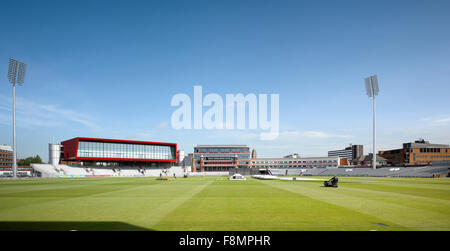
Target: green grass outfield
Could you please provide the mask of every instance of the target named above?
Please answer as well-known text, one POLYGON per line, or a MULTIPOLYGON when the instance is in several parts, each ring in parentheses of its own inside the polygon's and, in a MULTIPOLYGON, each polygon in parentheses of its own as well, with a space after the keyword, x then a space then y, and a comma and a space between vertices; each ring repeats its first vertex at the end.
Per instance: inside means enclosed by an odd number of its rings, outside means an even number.
POLYGON ((159 181, 152 177, 144 178, 74 178, 44 179, 0 180, 0 230, 195 230, 274 230, 408 230, 450 230, 450 179, 373 178, 369 177, 339 177, 339 188, 324 188, 321 181, 300 181, 258 180, 250 178, 246 181, 230 181, 225 177, 195 177, 172 179, 165 181, 159 181))

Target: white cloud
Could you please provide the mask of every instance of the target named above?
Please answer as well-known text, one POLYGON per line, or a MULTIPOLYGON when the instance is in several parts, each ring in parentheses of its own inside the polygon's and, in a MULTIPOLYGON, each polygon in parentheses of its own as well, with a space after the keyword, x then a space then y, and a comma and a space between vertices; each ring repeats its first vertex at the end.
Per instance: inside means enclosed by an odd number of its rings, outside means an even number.
POLYGON ((295 137, 304 138, 319 139, 338 138, 350 138, 354 137, 350 135, 345 135, 335 134, 318 131, 307 131, 299 130, 297 131, 285 131, 280 133, 280 137, 295 137))
POLYGON ((434 121, 435 123, 440 124, 446 124, 450 122, 450 117, 445 118, 439 119, 438 119, 434 121))
POLYGON ((427 122, 427 125, 438 126, 449 124, 450 124, 450 116, 448 115, 441 115, 443 116, 429 117, 428 117, 417 120, 419 122, 427 122))
POLYGON ((169 124, 169 123, 164 121, 164 122, 159 123, 156 127, 156 128, 161 129, 168 128, 169 124))
MULTIPOLYGON (((73 110, 61 108, 55 105, 41 104, 18 97, 16 97, 16 114, 17 126, 26 127, 33 127, 37 126, 42 127, 49 127, 60 126, 67 123, 75 123, 83 125, 91 129, 96 130, 100 128, 93 121, 94 119, 87 115, 73 110)), ((0 94, 0 123, 3 124, 10 125, 12 119, 11 112, 12 102, 11 98, 0 94)))

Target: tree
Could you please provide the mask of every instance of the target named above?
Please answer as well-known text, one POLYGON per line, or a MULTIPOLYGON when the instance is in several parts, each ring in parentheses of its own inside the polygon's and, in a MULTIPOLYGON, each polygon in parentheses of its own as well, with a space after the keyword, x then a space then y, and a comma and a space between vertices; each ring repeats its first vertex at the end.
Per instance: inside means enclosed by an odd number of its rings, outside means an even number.
POLYGON ((36 157, 28 157, 24 159, 19 159, 17 163, 18 166, 28 166, 32 163, 43 163, 41 157, 38 155, 34 156, 36 157))

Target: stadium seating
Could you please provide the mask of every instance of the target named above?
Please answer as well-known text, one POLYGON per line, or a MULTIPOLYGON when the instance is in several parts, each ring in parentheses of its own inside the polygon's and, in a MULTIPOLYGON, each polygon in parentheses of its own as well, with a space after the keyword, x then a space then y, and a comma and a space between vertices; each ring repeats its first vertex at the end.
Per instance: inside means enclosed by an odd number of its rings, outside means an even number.
POLYGON ((276 176, 294 175, 307 176, 361 176, 384 177, 433 177, 438 174, 445 173, 450 171, 450 164, 443 165, 414 167, 388 167, 378 168, 375 170, 369 167, 361 168, 323 168, 275 168, 270 169, 271 173, 276 176))
POLYGON ((41 177, 45 178, 52 177, 58 177, 59 173, 55 168, 53 165, 47 164, 38 164, 32 163, 31 166, 34 170, 40 173, 41 173, 41 177))
POLYGON ((391 168, 393 167, 378 168, 375 170, 371 168, 352 168, 352 172, 346 171, 346 168, 331 169, 327 169, 323 172, 318 175, 326 176, 335 176, 333 175, 342 176, 361 176, 384 177, 421 177, 425 178, 428 177, 432 177, 436 174, 443 173, 449 171, 449 166, 424 166, 422 167, 399 167, 391 168))
POLYGON ((93 168, 92 171, 93 169, 92 175, 107 176, 112 176, 114 175, 114 171, 110 168, 103 168, 99 167, 101 168, 93 168))
MULTIPOLYGON (((369 167, 363 168, 354 167, 350 168, 276 168, 270 169, 271 174, 275 176, 306 176, 359 176, 382 177, 420 177, 429 178, 447 174, 450 170, 450 164, 441 164, 443 165, 414 167, 387 167, 379 168, 375 170, 369 167)), ((165 169, 159 168, 129 167, 106 167, 101 166, 89 167, 79 167, 64 165, 59 165, 55 166, 48 164, 31 164, 32 168, 41 174, 41 177, 65 177, 106 176, 131 177, 139 177, 146 176, 157 177, 161 175, 171 177, 175 174, 178 177, 182 177, 185 173, 184 168, 177 166, 173 166, 165 169)), ((202 173, 188 173, 192 176, 228 176, 230 172, 204 172, 202 173)))
POLYGON ((85 168, 76 167, 72 167, 67 165, 58 165, 59 168, 62 169, 65 175, 75 175, 77 176, 88 175, 92 173, 87 172, 85 168))
POLYGON ((274 168, 270 170, 273 176, 285 176, 287 172, 288 177, 289 176, 319 176, 324 172, 328 170, 329 169, 323 168, 274 168))

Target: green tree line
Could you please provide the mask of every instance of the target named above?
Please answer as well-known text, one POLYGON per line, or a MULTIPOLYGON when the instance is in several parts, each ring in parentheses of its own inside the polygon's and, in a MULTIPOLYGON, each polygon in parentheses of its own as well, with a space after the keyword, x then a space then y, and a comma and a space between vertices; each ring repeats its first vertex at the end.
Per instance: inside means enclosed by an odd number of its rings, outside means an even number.
POLYGON ((32 163, 43 163, 41 157, 38 155, 34 156, 36 157, 28 157, 24 159, 19 159, 17 163, 18 166, 28 166, 32 163))

